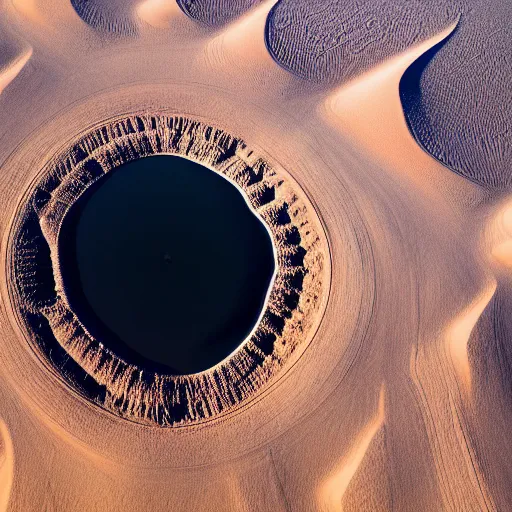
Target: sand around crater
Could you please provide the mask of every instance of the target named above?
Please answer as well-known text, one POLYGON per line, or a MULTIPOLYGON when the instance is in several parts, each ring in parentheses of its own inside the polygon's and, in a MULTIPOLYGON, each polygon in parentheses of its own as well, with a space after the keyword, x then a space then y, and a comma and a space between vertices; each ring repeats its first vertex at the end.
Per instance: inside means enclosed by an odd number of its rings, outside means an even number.
POLYGON ((512 235, 510 90, 511 69, 510 3, 505 0, 366 1, 328 0, 0 0, 0 227, 2 235, 0 333, 0 511, 178 511, 508 511, 512 502, 512 401, 512 235), (197 162, 231 183, 270 236, 276 266, 261 313, 249 335, 216 365, 184 375, 144 365, 105 343, 72 302, 62 256, 66 217, 83 194, 122 165, 153 155, 172 155, 197 162))

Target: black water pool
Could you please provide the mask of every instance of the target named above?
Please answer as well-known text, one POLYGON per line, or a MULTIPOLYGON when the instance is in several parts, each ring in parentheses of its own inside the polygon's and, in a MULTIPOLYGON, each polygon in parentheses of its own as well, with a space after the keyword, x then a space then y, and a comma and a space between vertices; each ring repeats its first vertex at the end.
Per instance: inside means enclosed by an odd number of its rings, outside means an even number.
POLYGON ((119 167, 92 185, 73 206, 65 219, 59 238, 60 264, 67 296, 73 309, 91 334, 122 358, 154 371, 179 374, 195 373, 212 367, 234 351, 251 331, 259 318, 275 268, 272 242, 267 229, 252 211, 235 185, 206 167, 178 156, 160 155, 140 159, 119 167))

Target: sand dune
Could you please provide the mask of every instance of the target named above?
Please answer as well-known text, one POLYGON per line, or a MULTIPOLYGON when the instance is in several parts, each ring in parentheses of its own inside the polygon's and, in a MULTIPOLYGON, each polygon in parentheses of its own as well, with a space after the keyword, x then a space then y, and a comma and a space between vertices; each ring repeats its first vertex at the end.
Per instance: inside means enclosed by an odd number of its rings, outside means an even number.
POLYGON ((509 97, 510 63, 507 57, 511 52, 508 21, 511 12, 509 3, 498 0, 491 4, 484 0, 474 0, 392 3, 379 0, 359 2, 356 9, 348 2, 293 0, 280 0, 272 10, 268 19, 266 35, 269 50, 278 63, 291 72, 310 80, 334 83, 351 79, 391 56, 437 33, 460 17, 459 28, 448 41, 424 55, 404 76, 402 96, 407 119, 418 141, 432 156, 469 179, 498 188, 508 187, 510 183, 510 161, 511 149, 507 134, 510 130, 509 97))
POLYGON ((0 363, 0 510, 22 511, 199 510, 209 511, 438 510, 509 510, 511 501, 512 448, 509 442, 511 367, 510 199, 507 195, 507 57, 505 1, 487 16, 480 5, 413 2, 359 2, 356 12, 348 2, 226 1, 209 2, 16 0, 0 3, 0 85, 0 186, 3 278, 1 282, 0 363), (280 272, 255 335, 217 366, 199 374, 182 376, 153 374, 123 359, 91 335, 66 300, 58 250, 60 227, 68 209, 88 186, 121 163, 152 154, 169 152, 199 161, 232 180, 271 230, 280 272), (458 61, 468 66, 447 72, 458 61))
POLYGON ((512 151, 509 138, 511 93, 509 85, 511 66, 507 56, 512 52, 509 18, 512 11, 509 2, 492 2, 471 0, 462 2, 459 7, 461 15, 459 27, 448 41, 434 52, 425 55, 404 78, 408 81, 407 91, 403 92, 405 113, 418 142, 434 157, 463 176, 476 182, 501 189, 509 187, 511 183, 510 170, 512 151))
POLYGON ((0 94, 16 77, 18 75, 29 60, 32 54, 32 48, 18 40, 5 40, 0 43, 0 94))
POLYGON ((269 14, 266 32, 266 39, 270 52, 278 64, 293 73, 310 80, 331 82, 346 82, 392 56, 435 35, 457 19, 460 9, 456 2, 451 3, 440 0, 426 3, 419 0, 404 2, 388 2, 384 0, 363 1, 356 4, 345 0, 338 2, 327 0, 312 2, 305 0, 279 0, 269 14))
POLYGON ((355 475, 359 470, 362 462, 365 457, 370 445, 383 425, 385 416, 385 405, 384 401, 385 389, 381 388, 377 413, 373 419, 367 424, 363 430, 354 440, 354 444, 344 460, 327 480, 319 496, 321 510, 332 511, 340 510, 340 505, 344 500, 346 491, 355 475))

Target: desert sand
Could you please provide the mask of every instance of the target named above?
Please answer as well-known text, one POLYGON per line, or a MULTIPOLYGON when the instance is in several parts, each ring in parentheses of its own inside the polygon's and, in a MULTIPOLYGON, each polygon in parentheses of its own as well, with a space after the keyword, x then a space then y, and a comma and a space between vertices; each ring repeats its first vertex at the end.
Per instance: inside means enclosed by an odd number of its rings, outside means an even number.
POLYGON ((510 44, 507 2, 460 1, 410 2, 309 2, 302 0, 261 1, 63 0, 0 0, 0 188, 2 252, 0 327, 0 511, 365 511, 510 510, 512 501, 511 401, 512 201, 508 194, 510 153, 510 44), (198 161, 231 180, 270 229, 279 267, 261 320, 250 338, 225 360, 203 373, 181 376, 150 374, 125 362, 91 336, 67 303, 58 258, 59 229, 68 208, 89 184, 125 161, 156 153, 171 153, 198 161), (291 243, 291 233, 300 233, 300 242, 291 243))

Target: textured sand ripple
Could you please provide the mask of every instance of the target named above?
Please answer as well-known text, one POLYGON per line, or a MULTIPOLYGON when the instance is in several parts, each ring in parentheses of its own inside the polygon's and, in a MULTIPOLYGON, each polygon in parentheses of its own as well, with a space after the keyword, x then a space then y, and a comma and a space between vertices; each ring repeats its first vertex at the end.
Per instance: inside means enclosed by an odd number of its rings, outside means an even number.
POLYGON ((358 2, 356 6, 349 2, 293 0, 280 0, 269 14, 266 35, 269 51, 278 63, 291 72, 309 80, 335 82, 351 79, 379 63, 433 35, 460 18, 458 29, 448 41, 424 55, 407 72, 401 85, 404 110, 412 131, 420 144, 434 157, 453 170, 483 185, 502 188, 511 186, 512 145, 510 140, 511 98, 509 84, 512 71, 510 60, 512 52, 509 20, 512 13, 510 3, 505 1, 469 0, 395 3, 386 1, 358 2))
POLYGON ((507 188, 511 186, 512 146, 510 135, 512 114, 512 95, 510 86, 512 43, 510 19, 512 8, 510 2, 478 0, 467 0, 461 3, 461 16, 459 26, 451 38, 438 48, 422 57, 408 72, 404 77, 402 96, 405 112, 412 130, 420 144, 433 156, 458 173, 485 186, 507 188))
POLYGON ((177 3, 184 12, 193 19, 208 25, 221 25, 231 21, 262 1, 263 0, 177 0, 177 3))
POLYGON ((134 15, 136 6, 140 3, 140 0, 110 0, 107 2, 100 0, 70 0, 72 5, 76 12, 85 23, 96 29, 121 35, 136 35, 138 30, 137 21, 134 15))
POLYGON ((312 1, 306 0, 279 0, 269 15, 266 30, 266 38, 269 51, 279 64, 298 76, 311 80, 328 81, 346 81, 366 71, 371 67, 439 32, 457 18, 458 10, 457 4, 438 0, 427 2, 416 0, 404 2, 391 2, 384 0, 369 0, 357 2, 329 0, 312 1))

